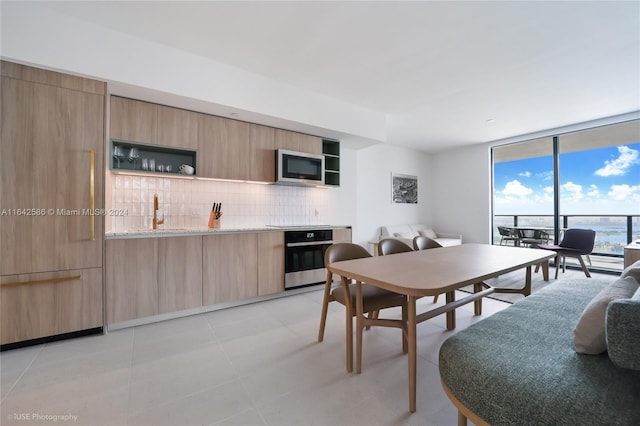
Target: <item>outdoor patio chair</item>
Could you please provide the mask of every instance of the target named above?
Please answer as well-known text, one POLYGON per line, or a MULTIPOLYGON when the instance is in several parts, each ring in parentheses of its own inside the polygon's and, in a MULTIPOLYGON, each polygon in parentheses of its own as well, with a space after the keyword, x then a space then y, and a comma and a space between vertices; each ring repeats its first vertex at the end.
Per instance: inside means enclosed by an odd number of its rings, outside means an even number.
POLYGON ((590 278, 591 276, 587 267, 582 259, 582 255, 589 255, 593 250, 596 234, 595 230, 574 228, 565 230, 563 238, 559 245, 539 244, 536 246, 541 249, 551 250, 556 252, 556 270, 555 277, 557 280, 559 267, 559 259, 562 258, 562 262, 563 274, 565 271, 566 257, 574 257, 578 260, 586 276, 590 278))
POLYGON ((520 245, 531 247, 535 247, 541 244, 548 244, 550 239, 549 235, 546 231, 538 229, 518 229, 518 234, 520 245))
POLYGON ((510 240, 513 244, 515 246, 519 245, 519 237, 516 231, 512 228, 502 226, 498 226, 498 231, 501 237, 500 245, 508 245, 510 240))

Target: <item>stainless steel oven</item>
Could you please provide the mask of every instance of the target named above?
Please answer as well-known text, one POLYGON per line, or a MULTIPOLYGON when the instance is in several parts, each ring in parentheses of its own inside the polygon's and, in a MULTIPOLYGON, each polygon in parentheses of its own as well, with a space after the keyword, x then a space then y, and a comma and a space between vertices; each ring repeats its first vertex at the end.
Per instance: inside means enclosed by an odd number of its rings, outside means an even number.
POLYGON ((327 249, 333 242, 333 232, 330 228, 320 230, 305 230, 285 231, 285 289, 290 289, 315 284, 323 283, 326 279, 326 271, 324 263, 324 256, 327 249))

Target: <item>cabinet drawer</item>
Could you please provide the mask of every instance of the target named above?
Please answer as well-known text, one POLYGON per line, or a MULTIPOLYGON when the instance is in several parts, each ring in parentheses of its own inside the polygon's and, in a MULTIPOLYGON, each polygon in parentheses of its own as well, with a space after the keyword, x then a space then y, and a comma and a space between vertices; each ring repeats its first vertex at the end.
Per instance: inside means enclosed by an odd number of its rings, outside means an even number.
POLYGON ((1 344, 7 344, 65 333, 89 329, 103 326, 102 275, 102 268, 89 269, 30 274, 1 276, 1 344))

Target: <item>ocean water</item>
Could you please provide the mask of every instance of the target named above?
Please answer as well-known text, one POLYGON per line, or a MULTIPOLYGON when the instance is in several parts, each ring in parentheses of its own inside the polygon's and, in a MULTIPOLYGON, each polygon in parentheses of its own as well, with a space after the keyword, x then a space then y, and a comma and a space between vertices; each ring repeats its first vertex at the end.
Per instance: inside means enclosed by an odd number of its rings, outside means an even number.
MULTIPOLYGON (((568 223, 568 228, 579 228, 592 229, 596 231, 596 238, 593 253, 623 255, 625 246, 630 242, 627 239, 627 225, 626 218, 587 217, 583 218, 570 217, 568 223)), ((529 216, 518 216, 518 226, 547 227, 553 227, 553 221, 551 217, 529 216)), ((494 226, 513 226, 513 216, 504 217, 497 215, 494 219, 494 226)), ((634 217, 632 223, 633 234, 631 242, 640 239, 640 218, 634 217)), ((500 237, 496 227, 494 234, 494 243, 500 241, 500 237)))

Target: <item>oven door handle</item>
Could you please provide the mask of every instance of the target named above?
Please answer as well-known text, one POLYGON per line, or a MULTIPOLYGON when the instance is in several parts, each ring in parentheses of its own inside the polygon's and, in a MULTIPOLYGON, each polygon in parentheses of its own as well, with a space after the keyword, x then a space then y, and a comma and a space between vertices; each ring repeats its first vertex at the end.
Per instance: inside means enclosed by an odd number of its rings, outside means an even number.
POLYGON ((330 241, 312 241, 308 242, 292 243, 288 243, 287 242, 286 247, 297 247, 312 246, 316 245, 333 244, 333 241, 328 240, 330 241))

